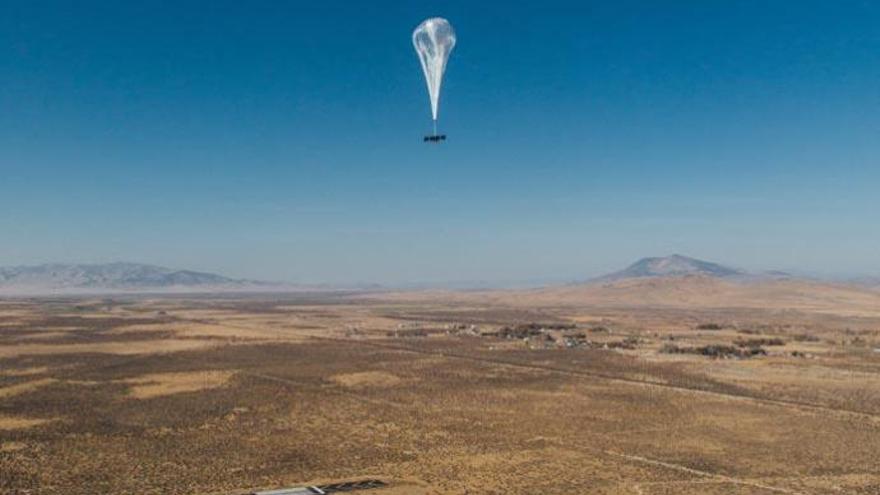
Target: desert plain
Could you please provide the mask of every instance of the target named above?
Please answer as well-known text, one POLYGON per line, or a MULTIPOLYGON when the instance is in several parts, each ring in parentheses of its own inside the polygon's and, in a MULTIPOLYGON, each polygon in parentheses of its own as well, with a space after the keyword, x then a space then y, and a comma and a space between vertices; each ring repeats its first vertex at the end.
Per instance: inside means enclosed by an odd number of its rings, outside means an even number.
POLYGON ((16 298, 0 299, 0 494, 244 494, 259 490, 361 479, 382 479, 388 486, 368 491, 377 494, 584 494, 683 495, 744 494, 880 494, 880 292, 865 288, 783 281, 742 285, 697 276, 518 291, 452 292, 441 291, 16 298))

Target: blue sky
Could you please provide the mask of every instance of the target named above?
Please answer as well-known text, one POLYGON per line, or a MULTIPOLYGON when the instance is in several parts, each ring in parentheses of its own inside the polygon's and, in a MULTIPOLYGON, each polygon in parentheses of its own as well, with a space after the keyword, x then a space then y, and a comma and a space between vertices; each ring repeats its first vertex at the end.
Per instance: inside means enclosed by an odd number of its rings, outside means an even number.
POLYGON ((405 282, 571 280, 615 269, 643 256, 682 253, 754 269, 793 269, 833 274, 880 273, 880 198, 880 5, 875 2, 619 2, 390 2, 316 1, 114 2, 12 0, 0 6, 0 265, 128 260, 256 278, 308 282, 405 282), (435 14, 449 18, 459 35, 443 87, 440 124, 450 141, 436 147, 420 142, 431 125, 428 97, 409 34, 420 21, 435 14))

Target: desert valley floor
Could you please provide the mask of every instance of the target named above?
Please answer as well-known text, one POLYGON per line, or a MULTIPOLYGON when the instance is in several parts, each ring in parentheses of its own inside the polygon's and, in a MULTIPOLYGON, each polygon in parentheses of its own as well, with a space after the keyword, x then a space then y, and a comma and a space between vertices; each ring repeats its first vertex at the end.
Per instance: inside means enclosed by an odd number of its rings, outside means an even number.
POLYGON ((9 299, 0 302, 0 494, 244 494, 254 490, 362 479, 380 479, 388 485, 367 493, 400 494, 880 494, 880 292, 785 286, 752 288, 748 297, 733 287, 705 287, 695 280, 662 287, 644 285, 548 291, 473 293, 346 293, 274 295, 9 299))

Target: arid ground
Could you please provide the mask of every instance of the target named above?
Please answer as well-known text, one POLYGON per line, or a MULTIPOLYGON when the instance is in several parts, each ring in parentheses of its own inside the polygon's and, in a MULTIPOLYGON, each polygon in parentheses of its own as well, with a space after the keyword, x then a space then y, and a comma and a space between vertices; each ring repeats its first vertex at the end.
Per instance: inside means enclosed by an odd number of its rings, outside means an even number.
POLYGON ((369 494, 880 494, 880 293, 833 288, 769 287, 740 289, 694 280, 669 282, 662 288, 640 285, 549 291, 474 293, 325 294, 21 299, 0 300, 0 494, 240 494, 259 489, 374 478, 390 484, 369 494))

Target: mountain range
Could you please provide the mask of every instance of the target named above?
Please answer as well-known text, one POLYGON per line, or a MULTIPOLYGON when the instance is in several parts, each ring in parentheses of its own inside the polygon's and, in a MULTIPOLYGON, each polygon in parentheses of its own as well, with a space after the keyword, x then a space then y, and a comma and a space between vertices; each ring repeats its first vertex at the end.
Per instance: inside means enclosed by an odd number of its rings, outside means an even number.
MULTIPOLYGON (((32 266, 0 267, 0 294, 56 294, 79 293, 146 292, 272 292, 312 290, 331 290, 326 286, 302 286, 231 278, 216 274, 187 270, 180 270, 139 263, 75 264, 53 263, 32 266)), ((621 270, 588 281, 574 286, 598 286, 619 289, 649 289, 675 286, 680 291, 685 285, 692 287, 706 286, 709 281, 739 285, 744 283, 796 281, 820 284, 825 282, 796 277, 784 272, 752 272, 677 254, 668 256, 644 258, 621 270)), ((847 286, 880 289, 880 278, 865 278, 845 281, 847 286)), ((377 290, 378 286, 354 286, 347 289, 364 289, 377 290)))
POLYGON ((56 264, 21 266, 0 268, 0 292, 13 293, 35 293, 97 292, 202 291, 208 292, 221 291, 269 289, 278 285, 247 280, 234 279, 215 274, 186 270, 176 270, 152 265, 132 263, 82 264, 56 264))

